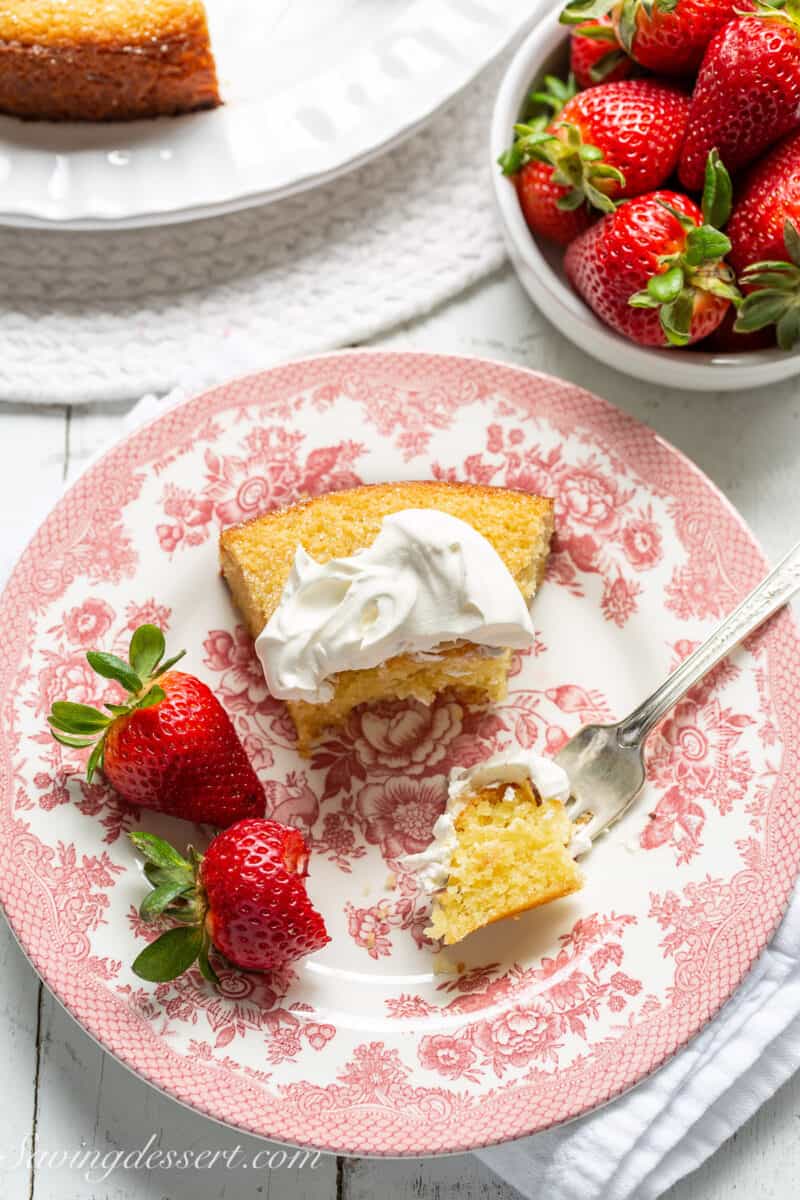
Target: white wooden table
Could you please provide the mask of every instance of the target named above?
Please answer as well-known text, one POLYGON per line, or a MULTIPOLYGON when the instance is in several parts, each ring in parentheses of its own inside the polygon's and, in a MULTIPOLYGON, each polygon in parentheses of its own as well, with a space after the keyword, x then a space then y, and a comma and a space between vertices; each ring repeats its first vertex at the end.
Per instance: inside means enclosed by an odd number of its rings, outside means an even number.
MULTIPOLYGON (((264 1144, 221 1128, 157 1093, 98 1048, 41 986, 4 924, 0 921, 0 1098, 0 1200, 268 1200, 368 1200, 369 1196, 510 1199, 512 1194, 471 1157, 385 1162, 323 1157, 315 1168, 267 1171, 173 1171, 117 1170, 108 1178, 87 1180, 80 1170, 58 1165, 58 1156, 95 1146, 104 1153, 143 1147, 153 1135, 162 1149, 226 1148, 238 1144, 252 1153, 264 1144)), ((531 307, 507 269, 428 318, 385 336, 378 344, 476 354, 540 368, 591 388, 647 422, 696 461, 742 511, 773 559, 800 536, 800 385, 790 382, 765 393, 702 396, 639 384, 595 363, 565 342, 531 307)), ((26 519, 31 495, 53 493, 118 431, 126 408, 34 408, 0 406, 0 543, 12 537, 26 519)), ((671 1200, 723 1200, 735 1195, 752 1200, 794 1200, 800 1190, 800 1074, 703 1167, 668 1193, 671 1200)))

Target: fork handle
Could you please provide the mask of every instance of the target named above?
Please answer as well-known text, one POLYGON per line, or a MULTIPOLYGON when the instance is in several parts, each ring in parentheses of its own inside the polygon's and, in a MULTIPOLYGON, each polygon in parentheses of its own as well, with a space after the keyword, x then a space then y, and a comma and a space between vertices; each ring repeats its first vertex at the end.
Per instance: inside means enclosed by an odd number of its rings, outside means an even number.
POLYGON ((800 587, 800 543, 798 543, 698 648, 681 663, 659 688, 619 724, 618 744, 630 747, 642 744, 656 723, 698 682, 722 659, 778 609, 783 606, 800 587))

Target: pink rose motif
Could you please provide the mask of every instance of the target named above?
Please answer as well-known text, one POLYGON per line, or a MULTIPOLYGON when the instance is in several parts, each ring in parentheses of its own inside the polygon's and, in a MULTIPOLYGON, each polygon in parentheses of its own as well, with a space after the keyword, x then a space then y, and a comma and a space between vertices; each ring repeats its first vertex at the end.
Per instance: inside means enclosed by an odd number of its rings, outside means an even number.
POLYGON ((163 630, 167 629, 171 616, 171 608, 159 604, 152 598, 140 604, 130 603, 126 608, 125 612, 127 628, 133 631, 143 624, 152 624, 163 630))
POLYGON ((206 526, 212 520, 213 510, 213 502, 168 484, 165 494, 164 510, 166 515, 178 519, 185 527, 206 526))
POLYGON ((586 466, 570 469, 560 478, 559 499, 567 516, 574 522, 608 533, 616 524, 620 499, 615 484, 598 470, 586 466))
POLYGON ((109 604, 98 598, 90 598, 63 615, 63 627, 68 640, 83 646, 90 646, 99 642, 111 627, 115 614, 109 604))
POLYGON ((422 780, 411 779, 397 776, 380 783, 369 784, 362 788, 357 797, 356 809, 363 822, 365 839, 370 843, 380 845, 385 859, 394 859, 402 855, 420 852, 430 843, 434 823, 442 811, 446 798, 446 781, 444 775, 422 780))
POLYGON ((248 732, 241 739, 250 762, 256 772, 267 770, 274 765, 274 755, 265 741, 258 733, 248 732))
POLYGON ((226 630, 212 630, 204 643, 206 654, 205 663, 211 670, 231 672, 223 681, 224 689, 245 702, 252 712, 268 697, 268 690, 261 665, 254 651, 253 644, 244 626, 238 625, 232 635, 226 630))
POLYGON ((629 562, 637 570, 647 570, 656 565, 662 558, 662 540, 660 531, 653 521, 645 518, 639 518, 629 523, 622 531, 622 545, 629 562))
POLYGON ((714 565, 699 561, 676 569, 671 580, 666 589, 666 607, 682 619, 694 616, 699 618, 719 616, 727 607, 733 599, 730 587, 714 565))
POLYGON ((208 638, 203 643, 206 654, 205 663, 210 669, 220 671, 226 670, 233 665, 234 647, 234 640, 231 634, 225 630, 210 631, 208 638))
POLYGON ((418 1054, 421 1065, 427 1069, 436 1072, 446 1078, 455 1080, 464 1077, 475 1078, 470 1069, 476 1061, 475 1050, 466 1038, 440 1034, 424 1035, 419 1045, 418 1054))
POLYGON ((387 702, 353 714, 348 727, 357 757, 370 773, 419 775, 445 758, 449 746, 462 732, 463 709, 456 701, 446 700, 429 707, 414 699, 400 702, 387 702))
POLYGON ((615 581, 607 580, 604 589, 601 600, 601 607, 606 619, 622 628, 630 617, 638 609, 637 597, 641 592, 641 587, 635 582, 627 580, 619 573, 615 581))
POLYGON ((544 1000, 540 1006, 514 1005, 494 1019, 479 1026, 475 1036, 476 1042, 491 1060, 498 1075, 502 1074, 507 1067, 524 1067, 533 1059, 554 1058, 562 1032, 562 1020, 544 1000))
POLYGON ((752 723, 752 718, 721 707, 719 701, 713 699, 702 705, 692 699, 685 699, 662 724, 651 750, 648 763, 653 780, 665 787, 675 783, 684 790, 714 798, 716 778, 721 774, 733 777, 741 767, 730 752, 746 727, 752 723))
POLYGON ((55 700, 64 699, 83 704, 94 705, 98 699, 98 693, 103 683, 89 665, 82 653, 76 653, 70 657, 61 660, 55 659, 39 673, 40 711, 47 711, 55 700))
POLYGON ((349 1087, 355 1101, 369 1102, 382 1099, 399 1085, 403 1085, 410 1070, 401 1061, 397 1050, 385 1048, 382 1042, 374 1042, 355 1047, 352 1059, 347 1063, 338 1078, 349 1087))
MULTIPOLYGON (((269 509, 292 498, 298 482, 298 473, 293 461, 273 461, 267 465, 252 468, 252 473, 247 473, 237 482, 235 478, 236 489, 231 498, 216 505, 216 514, 223 526, 247 520, 269 509)), ((248 469, 246 464, 237 464, 241 469, 234 474, 241 474, 248 469)))

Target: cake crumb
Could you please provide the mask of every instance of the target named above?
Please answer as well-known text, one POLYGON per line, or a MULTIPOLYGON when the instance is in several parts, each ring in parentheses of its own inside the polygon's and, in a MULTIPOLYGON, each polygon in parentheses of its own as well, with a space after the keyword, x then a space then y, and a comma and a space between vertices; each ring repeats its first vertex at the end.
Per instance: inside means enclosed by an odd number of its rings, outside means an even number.
POLYGON ((371 949, 374 948, 376 939, 374 933, 368 933, 364 939, 364 943, 367 949, 371 949))
POLYGON ((456 975, 461 973, 457 964, 454 963, 442 953, 438 953, 432 959, 434 975, 456 975))
POLYGON ((385 886, 387 890, 395 890, 397 885, 397 877, 395 871, 390 871, 386 877, 385 886))

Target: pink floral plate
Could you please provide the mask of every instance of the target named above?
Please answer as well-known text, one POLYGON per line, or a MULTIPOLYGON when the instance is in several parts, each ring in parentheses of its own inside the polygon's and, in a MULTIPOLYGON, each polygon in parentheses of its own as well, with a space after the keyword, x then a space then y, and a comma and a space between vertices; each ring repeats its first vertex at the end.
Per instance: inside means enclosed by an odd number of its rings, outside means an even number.
POLYGON ((546 1128, 602 1104, 658 1067, 709 1020, 739 983, 777 925, 799 864, 800 642, 789 614, 780 615, 677 708, 650 742, 647 794, 585 860, 587 887, 574 896, 477 934, 438 962, 425 938, 426 905, 397 859, 424 846, 444 799, 448 770, 515 743, 553 752, 583 723, 622 715, 654 685, 762 575, 765 560, 741 519, 696 468, 647 428, 577 387, 532 372, 479 360, 421 354, 343 353, 285 366, 229 384, 168 412, 106 453, 66 494, 29 544, 0 602, 0 773, 0 895, 17 936, 46 983, 87 1031, 143 1078, 218 1120, 273 1138, 354 1154, 416 1155, 473 1148, 546 1128), (297 757, 284 708, 271 699, 216 567, 217 529, 296 498, 365 481, 432 477, 505 485, 555 496, 558 528, 549 574, 535 602, 536 646, 515 660, 508 700, 492 711, 468 710, 451 695, 432 706, 393 702, 360 714, 308 762, 297 757), (125 809, 102 783, 86 786, 79 754, 54 743, 44 716, 54 697, 97 703, 104 690, 84 661, 87 646, 119 651, 142 620, 157 621, 229 710, 266 785, 271 815, 300 825, 313 845, 311 891, 333 934, 331 945, 279 978, 226 972, 218 993, 195 970, 172 984, 143 985, 128 966, 152 933, 136 916, 145 881, 124 832, 141 826, 202 845, 211 832, 125 809))

